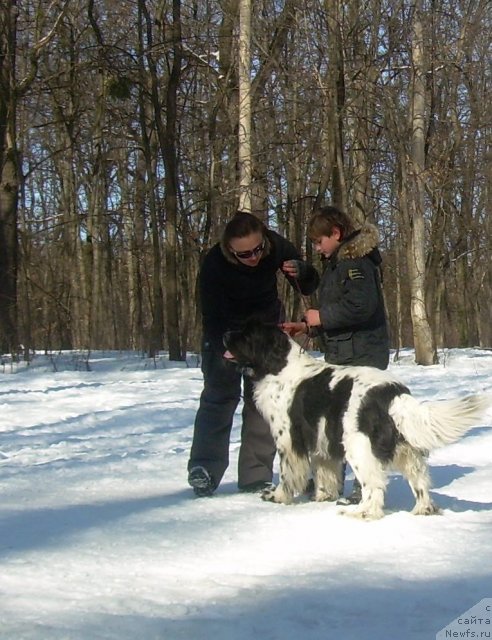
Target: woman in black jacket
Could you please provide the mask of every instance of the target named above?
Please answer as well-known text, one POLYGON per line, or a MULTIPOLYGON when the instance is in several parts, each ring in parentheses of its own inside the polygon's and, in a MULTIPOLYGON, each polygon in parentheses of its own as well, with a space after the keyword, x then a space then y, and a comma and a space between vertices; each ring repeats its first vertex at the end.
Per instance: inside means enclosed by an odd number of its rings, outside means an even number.
MULTIPOLYGON (((203 327, 202 368, 204 383, 194 427, 194 434, 188 466, 188 480, 197 496, 210 496, 218 486, 229 463, 229 443, 234 413, 240 400, 242 375, 233 365, 224 359, 223 335, 227 331, 240 328, 244 323, 253 318, 272 323, 282 323, 285 318, 277 287, 277 272, 282 271, 291 285, 305 295, 311 294, 318 286, 319 276, 315 269, 301 260, 299 253, 291 243, 275 232, 266 228, 258 218, 249 213, 239 212, 226 225, 220 242, 213 246, 205 257, 199 276, 199 287, 203 327)), ((244 402, 242 416, 243 420, 238 465, 238 486, 241 491, 260 491, 271 483, 275 446, 268 425, 257 411, 253 403, 251 382, 245 377, 243 390, 244 402)))

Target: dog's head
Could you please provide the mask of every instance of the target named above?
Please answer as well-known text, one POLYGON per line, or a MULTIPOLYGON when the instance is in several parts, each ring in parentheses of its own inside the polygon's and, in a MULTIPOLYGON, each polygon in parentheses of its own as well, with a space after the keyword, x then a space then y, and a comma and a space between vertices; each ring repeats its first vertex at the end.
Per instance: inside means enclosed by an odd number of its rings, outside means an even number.
POLYGON ((267 324, 251 321, 241 330, 227 332, 224 336, 224 345, 227 350, 224 357, 236 363, 243 372, 255 379, 260 379, 269 374, 276 375, 287 365, 287 357, 291 349, 291 339, 277 325, 267 324))

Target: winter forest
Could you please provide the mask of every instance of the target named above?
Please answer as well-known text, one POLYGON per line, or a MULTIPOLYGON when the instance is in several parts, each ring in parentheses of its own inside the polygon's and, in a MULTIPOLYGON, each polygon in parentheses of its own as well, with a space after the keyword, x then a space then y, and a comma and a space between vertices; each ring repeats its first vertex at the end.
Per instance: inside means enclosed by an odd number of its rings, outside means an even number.
MULTIPOLYGON (((366 219, 378 225, 384 262, 383 281, 392 334, 392 348, 414 347, 418 364, 433 364, 439 347, 492 347, 491 174, 491 4, 486 0, 121 0, 6 0, 0 7, 0 349, 15 356, 36 350, 85 349, 133 349, 152 355, 167 348, 171 360, 183 360, 189 350, 199 350, 200 316, 195 290, 199 263, 227 220, 238 208, 252 211, 293 242, 307 259, 322 268, 306 237, 306 223, 315 207, 329 202, 342 207, 361 223, 366 219)), ((305 303, 279 280, 290 316, 297 320, 305 303)))

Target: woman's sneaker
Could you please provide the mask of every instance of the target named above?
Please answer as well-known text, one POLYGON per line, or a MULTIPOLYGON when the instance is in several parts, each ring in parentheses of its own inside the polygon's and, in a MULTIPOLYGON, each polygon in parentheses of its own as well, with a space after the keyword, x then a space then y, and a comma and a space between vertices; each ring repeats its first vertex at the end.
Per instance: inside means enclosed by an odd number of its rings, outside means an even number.
POLYGON ((216 488, 213 478, 205 468, 201 466, 196 466, 189 471, 188 480, 189 485, 193 488, 195 495, 199 497, 206 497, 212 495, 216 488))

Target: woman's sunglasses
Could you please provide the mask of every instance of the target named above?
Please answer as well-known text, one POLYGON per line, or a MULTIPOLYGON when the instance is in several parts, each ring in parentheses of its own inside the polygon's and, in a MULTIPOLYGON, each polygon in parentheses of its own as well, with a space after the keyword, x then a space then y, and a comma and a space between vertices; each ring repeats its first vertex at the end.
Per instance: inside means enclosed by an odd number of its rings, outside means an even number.
POLYGON ((263 239, 261 243, 251 250, 245 251, 241 251, 237 252, 231 249, 230 249, 234 256, 240 259, 249 259, 258 255, 264 250, 265 244, 265 239, 263 239))

